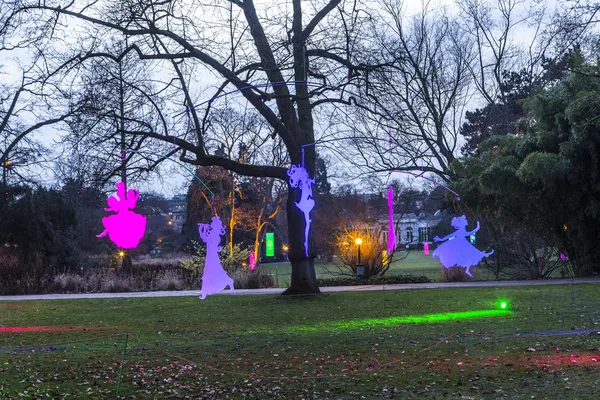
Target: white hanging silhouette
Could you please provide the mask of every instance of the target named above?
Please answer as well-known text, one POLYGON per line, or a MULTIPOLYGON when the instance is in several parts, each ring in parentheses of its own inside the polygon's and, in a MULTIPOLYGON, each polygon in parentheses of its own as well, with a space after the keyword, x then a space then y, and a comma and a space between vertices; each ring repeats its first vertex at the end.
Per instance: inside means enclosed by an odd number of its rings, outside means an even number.
POLYGON ((432 258, 438 257, 443 266, 448 269, 456 266, 466 268, 466 274, 472 277, 470 272, 470 268, 477 265, 483 258, 493 254, 493 250, 488 253, 484 253, 473 246, 466 238, 478 231, 480 226, 478 221, 477 226, 473 231, 467 232, 466 229, 468 222, 464 215, 459 217, 454 217, 451 221, 451 225, 457 230, 443 238, 434 237, 434 242, 447 241, 432 252, 432 258))
POLYGON ((214 216, 211 224, 198 224, 199 234, 202 241, 206 243, 207 247, 204 270, 202 278, 201 300, 212 294, 217 293, 229 286, 230 291, 234 292, 234 280, 230 278, 222 267, 220 262, 219 253, 222 249, 219 245, 221 240, 221 236, 225 234, 225 229, 219 216, 214 216))

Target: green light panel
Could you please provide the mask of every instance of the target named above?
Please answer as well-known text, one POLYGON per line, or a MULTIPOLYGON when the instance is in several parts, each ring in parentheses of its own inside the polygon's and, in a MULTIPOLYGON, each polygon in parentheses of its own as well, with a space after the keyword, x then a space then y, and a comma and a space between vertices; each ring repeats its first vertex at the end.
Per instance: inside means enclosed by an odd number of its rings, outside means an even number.
POLYGON ((274 233, 266 233, 266 237, 265 242, 266 240, 265 251, 265 255, 268 257, 274 257, 274 250, 275 246, 274 239, 274 233))

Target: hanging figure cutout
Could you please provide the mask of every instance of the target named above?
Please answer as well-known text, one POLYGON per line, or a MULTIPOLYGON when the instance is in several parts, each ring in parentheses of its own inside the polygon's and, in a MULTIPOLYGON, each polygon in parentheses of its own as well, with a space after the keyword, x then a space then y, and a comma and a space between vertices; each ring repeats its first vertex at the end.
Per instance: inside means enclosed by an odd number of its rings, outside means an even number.
POLYGON ((451 221, 451 225, 457 230, 443 238, 434 237, 434 242, 447 241, 432 252, 432 257, 438 257, 441 263, 445 268, 460 267, 466 268, 466 274, 471 277, 470 268, 477 265, 483 258, 491 255, 494 251, 487 253, 479 251, 465 238, 479 231, 480 226, 478 221, 476 227, 473 231, 467 232, 466 227, 468 223, 464 215, 459 217, 454 217, 451 221))
POLYGON ((221 236, 226 234, 220 217, 214 216, 211 224, 198 224, 199 235, 202 241, 207 244, 205 263, 202 279, 202 286, 200 299, 203 300, 207 295, 211 295, 219 292, 229 285, 230 291, 234 292, 234 284, 233 279, 229 277, 221 265, 218 253, 223 249, 219 245, 221 241, 221 236))
POLYGON ((310 211, 314 208, 315 204, 312 193, 312 186, 315 182, 315 180, 310 178, 308 171, 302 166, 298 166, 292 165, 290 169, 287 173, 289 177, 289 183, 292 188, 300 187, 301 193, 300 201, 295 203, 298 209, 303 212, 305 220, 305 239, 304 244, 306 256, 309 257, 309 250, 308 239, 311 221, 310 216, 310 211))
POLYGON ((387 195, 388 210, 389 214, 388 229, 388 235, 387 254, 390 255, 395 251, 396 241, 393 213, 393 204, 394 200, 393 187, 390 185, 387 195))
POLYGON ((130 249, 137 247, 145 232, 146 222, 146 217, 129 210, 134 209, 139 198, 139 190, 135 190, 131 189, 125 193, 125 184, 119 181, 116 185, 116 194, 109 197, 107 201, 109 207, 104 210, 107 212, 116 212, 117 214, 111 215, 102 219, 102 223, 105 229, 104 232, 96 236, 100 238, 108 235, 111 241, 116 244, 119 248, 130 249))

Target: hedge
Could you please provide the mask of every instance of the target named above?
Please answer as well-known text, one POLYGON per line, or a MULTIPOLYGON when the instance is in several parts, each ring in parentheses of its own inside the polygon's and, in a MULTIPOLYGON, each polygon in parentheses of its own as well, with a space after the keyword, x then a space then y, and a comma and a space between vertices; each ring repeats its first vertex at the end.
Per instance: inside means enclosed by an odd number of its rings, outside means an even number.
POLYGON ((335 286, 346 286, 369 285, 401 284, 420 283, 429 283, 432 281, 425 276, 405 275, 390 275, 388 276, 380 276, 372 277, 367 279, 350 276, 338 276, 322 278, 318 278, 317 282, 320 287, 335 286))

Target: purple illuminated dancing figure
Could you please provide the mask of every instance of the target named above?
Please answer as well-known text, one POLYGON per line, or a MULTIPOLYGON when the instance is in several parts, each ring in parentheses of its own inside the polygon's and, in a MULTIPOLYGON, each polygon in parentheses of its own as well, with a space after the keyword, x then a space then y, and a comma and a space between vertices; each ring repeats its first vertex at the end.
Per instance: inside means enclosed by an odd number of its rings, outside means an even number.
POLYGON ((306 256, 309 257, 309 252, 308 239, 311 221, 310 216, 310 211, 314 208, 315 204, 312 193, 312 186, 315 182, 315 180, 310 178, 308 171, 302 166, 298 166, 292 165, 290 169, 287 173, 289 177, 289 183, 292 188, 300 187, 301 195, 300 201, 295 203, 298 209, 303 212, 305 219, 305 239, 304 244, 306 256))
POLYGON ((137 247, 139 242, 145 233, 146 219, 144 216, 137 214, 129 210, 135 208, 139 195, 139 191, 131 189, 125 193, 125 185, 122 181, 116 184, 116 194, 109 197, 107 201, 109 207, 104 210, 107 212, 116 212, 117 214, 111 215, 102 219, 102 223, 105 229, 98 237, 103 237, 107 235, 119 248, 129 249, 137 247))
POLYGON ((222 267, 220 261, 218 253, 223 249, 219 245, 221 240, 221 236, 225 234, 225 229, 219 216, 214 216, 210 225, 206 224, 198 224, 198 228, 200 237, 207 246, 204 270, 202 278, 201 300, 212 294, 217 293, 229 286, 230 291, 234 292, 234 280, 230 278, 222 267))
POLYGON ((477 265, 483 258, 491 255, 494 251, 487 253, 482 252, 470 244, 470 242, 465 238, 477 232, 480 227, 479 222, 474 230, 469 232, 465 230, 468 223, 465 215, 452 218, 451 225, 457 230, 443 238, 434 237, 434 242, 447 241, 432 252, 432 257, 438 257, 443 266, 447 268, 458 266, 466 268, 466 274, 472 277, 470 272, 470 268, 477 265))

